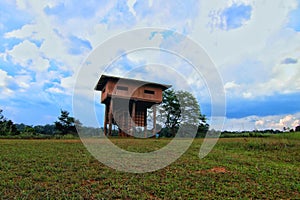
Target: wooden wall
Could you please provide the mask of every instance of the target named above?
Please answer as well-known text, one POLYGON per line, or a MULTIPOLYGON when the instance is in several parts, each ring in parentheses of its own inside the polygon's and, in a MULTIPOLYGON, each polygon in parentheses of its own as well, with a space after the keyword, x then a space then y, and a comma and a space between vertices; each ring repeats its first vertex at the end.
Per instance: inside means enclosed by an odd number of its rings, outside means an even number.
POLYGON ((139 86, 133 82, 127 82, 123 81, 117 82, 113 80, 109 80, 105 86, 102 91, 101 100, 102 104, 109 96, 110 98, 113 94, 115 96, 113 97, 125 98, 129 98, 133 100, 138 100, 156 103, 161 103, 162 99, 162 90, 163 89, 158 86, 149 84, 145 85, 139 86))

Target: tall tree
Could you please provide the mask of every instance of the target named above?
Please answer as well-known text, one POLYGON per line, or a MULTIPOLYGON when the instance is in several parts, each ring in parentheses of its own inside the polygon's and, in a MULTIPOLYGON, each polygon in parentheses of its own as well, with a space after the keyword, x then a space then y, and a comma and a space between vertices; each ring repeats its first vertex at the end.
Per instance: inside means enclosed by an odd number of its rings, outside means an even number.
POLYGON ((61 114, 58 118, 58 121, 55 122, 55 130, 57 134, 66 135, 66 134, 70 134, 77 135, 76 126, 75 128, 75 123, 79 125, 82 124, 79 121, 74 119, 74 117, 70 117, 69 114, 69 112, 64 110, 61 110, 61 114))
POLYGON ((172 89, 164 91, 162 104, 159 107, 159 112, 160 114, 158 118, 161 122, 163 121, 165 126, 169 131, 171 136, 175 136, 176 133, 180 125, 184 125, 186 127, 197 127, 198 131, 203 131, 203 132, 208 130, 208 126, 205 116, 201 114, 200 107, 197 100, 190 92, 184 91, 176 91, 172 89))
POLYGON ((164 122, 165 127, 170 133, 166 136, 174 136, 178 127, 180 120, 181 113, 179 101, 174 90, 172 89, 168 89, 170 90, 165 90, 163 93, 163 97, 161 105, 159 107, 159 112, 158 121, 164 122))
POLYGON ((4 110, 0 109, 0 135, 17 135, 19 134, 19 130, 18 132, 16 125, 12 122, 14 121, 8 120, 6 119, 2 113, 3 111, 4 110))
POLYGON ((3 111, 4 110, 0 109, 0 122, 2 122, 6 119, 5 118, 2 113, 3 111))

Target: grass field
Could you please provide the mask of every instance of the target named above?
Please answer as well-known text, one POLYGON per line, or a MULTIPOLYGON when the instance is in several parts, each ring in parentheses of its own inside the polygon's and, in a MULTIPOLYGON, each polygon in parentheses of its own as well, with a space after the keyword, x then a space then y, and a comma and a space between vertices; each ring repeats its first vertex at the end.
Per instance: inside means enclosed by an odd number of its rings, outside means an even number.
MULTIPOLYGON (((264 138, 225 138, 221 139, 210 154, 203 159, 199 159, 198 155, 202 140, 197 138, 188 151, 179 159, 168 167, 151 173, 135 174, 120 172, 109 168, 100 163, 92 157, 79 140, 0 140, 0 198, 5 199, 128 199, 226 199, 234 198, 241 199, 300 199, 300 134, 291 133, 286 135, 264 138)), ((117 145, 131 151, 148 151, 165 145, 170 141, 166 139, 155 140, 127 139, 112 139, 117 145)))

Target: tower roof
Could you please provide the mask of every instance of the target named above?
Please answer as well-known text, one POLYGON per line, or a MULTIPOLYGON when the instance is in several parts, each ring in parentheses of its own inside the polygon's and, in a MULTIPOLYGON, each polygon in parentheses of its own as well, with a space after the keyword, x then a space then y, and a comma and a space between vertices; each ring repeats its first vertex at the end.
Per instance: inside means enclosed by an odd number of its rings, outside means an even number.
POLYGON ((114 80, 118 81, 121 80, 125 82, 138 83, 136 84, 147 85, 154 85, 158 87, 162 88, 162 90, 165 90, 171 87, 172 87, 172 85, 162 84, 154 82, 145 81, 136 79, 132 79, 123 77, 119 77, 107 75, 102 75, 99 80, 97 84, 94 89, 98 91, 101 91, 104 87, 108 81, 109 80, 114 80))

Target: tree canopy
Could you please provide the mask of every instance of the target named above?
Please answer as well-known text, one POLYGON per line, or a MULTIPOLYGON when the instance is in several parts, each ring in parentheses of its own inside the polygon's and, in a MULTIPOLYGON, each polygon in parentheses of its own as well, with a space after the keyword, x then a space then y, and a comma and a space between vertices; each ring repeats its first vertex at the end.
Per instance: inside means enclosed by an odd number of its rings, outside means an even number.
POLYGON ((19 134, 19 130, 18 132, 16 125, 10 120, 7 120, 2 113, 3 111, 4 110, 0 109, 0 135, 15 135, 19 134))
POLYGON ((190 126, 196 127, 198 137, 200 133, 201 134, 206 133, 209 127, 206 121, 205 116, 201 114, 200 107, 197 100, 190 92, 184 91, 177 91, 170 89, 163 92, 163 99, 161 104, 159 107, 159 115, 158 120, 164 124, 166 130, 164 130, 166 136, 170 136, 174 137, 180 125, 187 127, 192 127, 190 126))
POLYGON ((77 135, 76 126, 75 128, 75 123, 79 125, 81 125, 81 123, 73 117, 71 117, 69 116, 69 112, 64 110, 61 110, 61 114, 58 118, 58 121, 55 122, 55 133, 59 134, 64 135, 68 134, 77 135))

